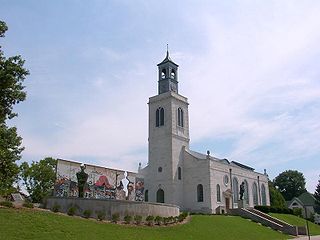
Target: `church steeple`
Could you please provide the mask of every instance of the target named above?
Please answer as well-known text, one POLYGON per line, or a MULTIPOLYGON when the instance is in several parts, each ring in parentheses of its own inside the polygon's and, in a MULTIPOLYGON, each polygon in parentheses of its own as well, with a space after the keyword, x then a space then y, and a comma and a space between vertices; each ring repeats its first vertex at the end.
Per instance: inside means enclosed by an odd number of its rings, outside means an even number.
POLYGON ((168 46, 165 59, 162 62, 157 65, 159 70, 158 90, 158 94, 161 94, 166 92, 171 91, 178 93, 178 78, 177 71, 179 66, 171 60, 170 56, 169 55, 168 46))

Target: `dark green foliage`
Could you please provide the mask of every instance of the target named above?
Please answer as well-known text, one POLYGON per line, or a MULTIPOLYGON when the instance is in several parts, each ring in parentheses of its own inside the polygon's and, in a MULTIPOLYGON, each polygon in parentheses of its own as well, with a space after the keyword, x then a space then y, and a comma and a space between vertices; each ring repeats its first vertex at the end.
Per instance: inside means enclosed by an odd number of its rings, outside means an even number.
POLYGON ((297 216, 302 217, 302 209, 300 208, 293 208, 293 214, 297 216))
POLYGON ((95 212, 97 213, 97 217, 99 221, 103 221, 104 220, 106 216, 105 212, 101 211, 97 211, 99 212, 95 212))
POLYGON ((34 207, 33 203, 29 202, 30 201, 26 201, 23 203, 23 207, 30 208, 34 208, 34 207))
POLYGON ((68 209, 67 213, 70 217, 71 216, 75 215, 77 209, 75 208, 77 207, 72 206, 68 209))
POLYGON ((88 209, 83 211, 83 215, 85 218, 89 218, 92 214, 92 211, 88 209))
POLYGON ((273 182, 275 187, 277 187, 283 196, 286 201, 289 201, 298 196, 306 191, 305 185, 306 185, 305 179, 302 173, 295 170, 288 170, 281 173, 275 178, 273 182))
POLYGON ((149 216, 146 217, 146 221, 149 226, 152 226, 154 222, 154 216, 149 215, 149 216))
POLYGON ((30 166, 27 162, 23 162, 20 167, 21 171, 21 177, 31 198, 33 202, 42 202, 45 197, 50 195, 52 191, 55 179, 55 171, 57 160, 49 157, 44 159, 43 159, 38 162, 33 162, 30 166))
POLYGON ((138 215, 136 215, 135 217, 134 215, 134 220, 137 225, 140 225, 142 221, 142 216, 138 215))
POLYGON ((54 212, 58 212, 60 209, 60 205, 56 203, 52 206, 51 210, 54 212))
POLYGON ((160 216, 156 216, 154 220, 157 225, 161 225, 163 220, 164 219, 160 216))
MULTIPOLYGON (((23 66, 25 61, 19 56, 15 56, 7 58, 6 59, 0 45, 0 195, 6 195, 16 190, 12 186, 17 179, 19 171, 16 161, 20 160, 23 147, 21 147, 22 139, 17 133, 17 129, 14 127, 7 127, 6 121, 18 115, 13 112, 13 106, 20 102, 25 100, 27 94, 22 90, 24 89, 23 82, 28 73, 28 71, 23 66)), ((5 33, 8 29, 5 22, 0 21, 0 37, 4 37, 5 33)))
POLYGON ((112 214, 112 221, 113 223, 117 223, 120 219, 120 217, 119 213, 116 213, 112 214))
POLYGON ((269 188, 270 200, 270 205, 273 207, 279 207, 281 208, 286 207, 286 203, 284 198, 278 189, 276 189, 271 181, 269 181, 268 184, 269 188))
POLYGON ((132 216, 128 215, 125 215, 124 220, 126 224, 130 224, 132 220, 132 216))
POLYGON ((269 206, 255 206, 254 208, 262 212, 267 213, 277 213, 290 214, 294 214, 293 210, 288 208, 275 207, 269 206))
MULTIPOLYGON (((320 180, 319 178, 318 183, 315 190, 314 196, 316 199, 316 203, 320 208, 320 180)), ((320 176, 319 177, 320 179, 320 176)))
POLYGON ((3 206, 7 207, 12 208, 14 207, 13 203, 9 201, 2 201, 1 203, 0 201, 0 205, 3 206))

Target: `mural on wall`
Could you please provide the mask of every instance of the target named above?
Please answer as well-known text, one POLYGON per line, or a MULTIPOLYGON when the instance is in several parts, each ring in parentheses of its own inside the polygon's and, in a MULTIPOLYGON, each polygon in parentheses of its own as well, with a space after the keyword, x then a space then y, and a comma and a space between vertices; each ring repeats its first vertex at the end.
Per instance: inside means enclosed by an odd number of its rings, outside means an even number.
MULTIPOLYGON (((85 172, 89 175, 83 189, 84 193, 84 198, 109 199, 127 200, 136 201, 143 201, 144 181, 142 178, 136 178, 136 173, 128 172, 120 170, 111 169, 90 165, 85 165, 85 172)), ((54 193, 56 197, 78 197, 78 184, 76 175, 81 169, 81 163, 58 159, 56 173, 56 180, 54 188, 55 189, 54 193)))

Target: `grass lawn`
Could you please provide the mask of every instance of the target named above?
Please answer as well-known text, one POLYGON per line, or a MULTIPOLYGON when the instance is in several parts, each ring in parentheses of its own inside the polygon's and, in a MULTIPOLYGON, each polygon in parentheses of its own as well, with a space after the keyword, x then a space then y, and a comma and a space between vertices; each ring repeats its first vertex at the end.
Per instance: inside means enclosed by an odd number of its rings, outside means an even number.
POLYGON ((44 211, 39 211, 30 209, 10 209, 0 208, 0 239, 6 240, 23 239, 73 239, 77 240, 88 239, 92 240, 99 239, 115 239, 120 240, 150 239, 154 240, 159 239, 182 239, 184 240, 195 239, 199 240, 204 239, 233 239, 242 240, 287 239, 292 237, 286 235, 262 226, 240 217, 230 216, 192 216, 190 223, 174 226, 166 227, 128 226, 104 223, 89 219, 89 220, 76 217, 71 217, 44 211))
MULTIPOLYGON (((306 224, 306 223, 305 219, 292 215, 288 214, 270 213, 269 213, 270 215, 286 222, 292 225, 301 226, 305 226, 306 224)), ((308 223, 311 235, 320 235, 320 226, 309 221, 308 223)))

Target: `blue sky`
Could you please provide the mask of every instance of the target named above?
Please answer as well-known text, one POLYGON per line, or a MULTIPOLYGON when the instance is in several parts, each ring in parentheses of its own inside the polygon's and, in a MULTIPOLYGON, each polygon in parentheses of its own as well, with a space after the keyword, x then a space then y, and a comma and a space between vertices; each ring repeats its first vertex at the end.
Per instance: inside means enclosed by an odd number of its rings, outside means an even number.
POLYGON ((9 25, 9 30, 1 43, 6 56, 22 54, 30 73, 26 81, 27 100, 14 108, 20 116, 10 123, 17 126, 26 148, 23 154, 23 161, 36 161, 47 156, 74 160, 128 170, 136 170, 139 162, 147 164, 147 150, 148 98, 157 93, 157 65, 165 56, 166 45, 168 42, 172 59, 179 64, 179 92, 189 98, 191 149, 202 152, 211 151, 212 155, 244 163, 261 172, 266 168, 271 180, 284 170, 293 169, 303 172, 306 178, 308 191, 314 192, 320 173, 320 44, 320 1, 314 1, 160 1, 46 1, 0 0, 0 17, 9 25))

